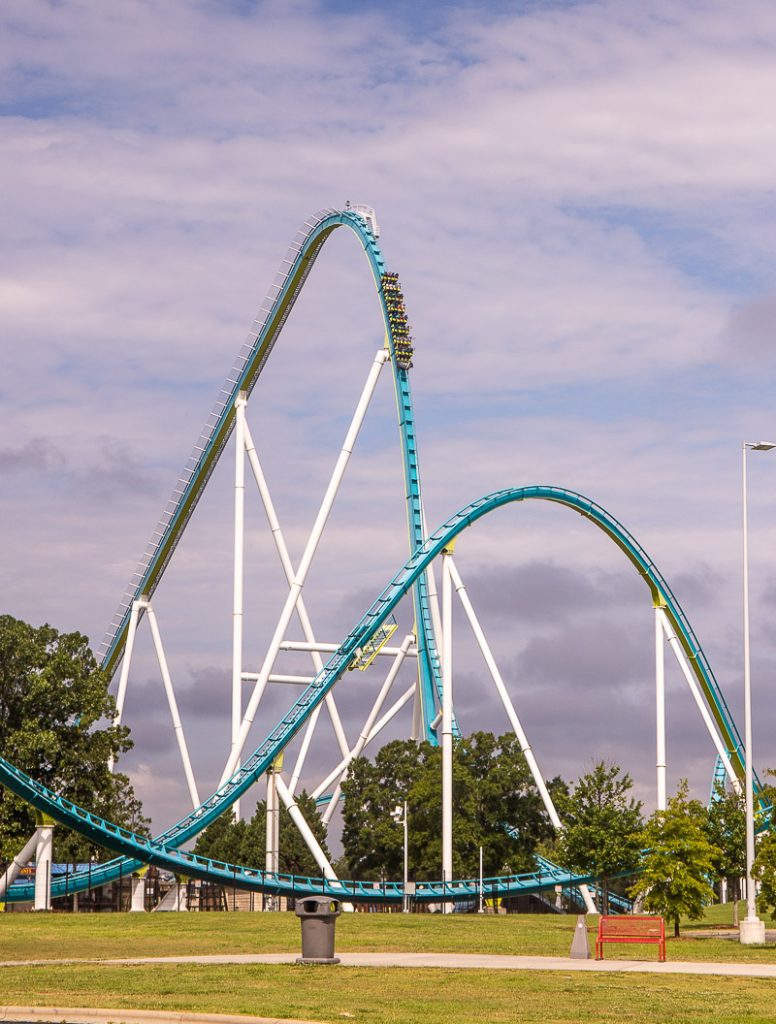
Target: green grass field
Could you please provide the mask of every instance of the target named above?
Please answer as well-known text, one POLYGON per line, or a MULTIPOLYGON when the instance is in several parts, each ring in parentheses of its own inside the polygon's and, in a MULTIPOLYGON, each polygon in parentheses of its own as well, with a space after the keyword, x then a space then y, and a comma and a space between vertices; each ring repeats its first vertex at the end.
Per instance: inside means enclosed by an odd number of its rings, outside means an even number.
MULTIPOLYGON (((3 1005, 101 1006, 250 1014, 324 1021, 354 1020, 382 1024, 401 1021, 541 1021, 547 1024, 576 1021, 697 1023, 713 1017, 714 1023, 776 1021, 776 980, 632 974, 574 974, 390 968, 382 969, 247 965, 188 965, 119 966, 79 963, 0 968, 0 988, 3 1005)), ((293 914, 219 914, 101 915, 0 914, 0 960, 75 958, 83 960, 146 956, 299 951, 299 922, 293 914)), ((337 951, 432 951, 567 955, 576 919, 570 916, 457 916, 345 914, 337 923, 337 951)), ((776 945, 754 948, 717 938, 686 937, 668 942, 668 959, 776 963, 776 945)), ((655 960, 655 947, 621 946, 611 957, 655 960)), ((713 908, 700 931, 730 922, 730 907, 713 908)))

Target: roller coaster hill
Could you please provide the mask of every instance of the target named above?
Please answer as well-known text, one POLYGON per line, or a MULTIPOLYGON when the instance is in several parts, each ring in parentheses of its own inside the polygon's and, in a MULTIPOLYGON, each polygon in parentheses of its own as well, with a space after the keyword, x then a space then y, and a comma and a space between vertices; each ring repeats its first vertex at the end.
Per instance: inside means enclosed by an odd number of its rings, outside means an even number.
MULTIPOLYGON (((38 811, 40 825, 2 879, 6 901, 48 908, 51 900, 141 875, 148 866, 184 878, 263 895, 264 901, 322 893, 354 905, 363 902, 401 906, 407 895, 402 880, 382 883, 338 878, 298 806, 295 794, 324 707, 330 719, 338 747, 337 762, 313 792, 329 825, 349 765, 405 707, 410 714, 409 735, 442 747, 442 860, 439 880, 414 884, 415 904, 440 904, 446 909, 481 898, 503 899, 561 888, 594 912, 594 877, 576 874, 538 857, 533 872, 479 880, 453 877, 453 745, 459 730, 453 702, 452 604, 458 597, 554 828, 563 826, 453 555, 458 536, 501 507, 544 501, 576 513, 615 544, 646 584, 654 611, 657 651, 672 650, 716 751, 720 773, 738 790, 744 777, 744 746, 721 690, 685 613, 651 558, 622 524, 593 500, 563 487, 541 485, 508 487, 470 502, 430 533, 425 520, 410 377, 415 346, 398 274, 385 268, 374 209, 348 205, 343 210, 326 209, 307 220, 295 237, 164 509, 97 654, 102 666, 116 681, 117 722, 123 714, 136 634, 143 620, 148 620, 193 809, 151 839, 114 824, 54 793, 1 757, 0 782, 38 811), (385 342, 370 359, 366 380, 300 561, 293 564, 247 419, 247 408, 268 359, 327 239, 342 228, 361 246, 377 293, 385 342), (198 791, 152 599, 215 469, 233 435, 235 487, 231 740, 219 786, 202 800, 198 791), (408 536, 408 558, 343 639, 325 644, 317 639, 303 598, 306 579, 376 386, 383 371, 390 372, 397 406, 408 536), (244 516, 246 462, 257 487, 288 589, 259 672, 245 672, 243 661, 244 516), (266 780, 267 832, 264 868, 225 863, 192 854, 185 846, 232 807, 260 780, 266 780), (345 672, 387 665, 384 680, 355 743, 347 739, 336 704, 336 686, 345 672), (115 857, 61 876, 52 874, 52 823, 62 823, 115 857), (284 804, 320 867, 319 877, 292 876, 278 871, 278 818, 284 804), (298 697, 250 753, 244 752, 264 693, 276 683, 297 686, 298 697), (277 670, 279 655, 289 651, 311 657, 311 673, 292 677, 277 670), (415 627, 397 644, 390 643, 397 628, 395 610, 405 598, 410 604, 415 627), (395 682, 409 668, 412 683, 388 705, 395 682), (33 882, 18 873, 32 859, 38 867, 33 882), (303 641, 287 639, 292 619, 300 625, 303 641), (247 682, 252 688, 246 705, 243 694, 247 682)), ((665 806, 665 758, 658 758, 658 806, 665 806)), ((664 744, 664 720, 658 715, 657 739, 664 744)), ((660 701, 663 671, 659 666, 655 676, 660 701)))

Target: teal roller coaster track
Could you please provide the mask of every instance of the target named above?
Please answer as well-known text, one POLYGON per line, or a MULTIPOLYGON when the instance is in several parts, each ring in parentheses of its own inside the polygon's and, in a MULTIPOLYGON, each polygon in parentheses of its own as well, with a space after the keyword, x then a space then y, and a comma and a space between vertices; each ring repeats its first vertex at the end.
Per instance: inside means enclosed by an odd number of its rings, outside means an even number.
MULTIPOLYGON (((429 740, 436 743, 435 716, 441 697, 441 674, 431 613, 427 569, 460 533, 488 515, 508 505, 537 500, 558 504, 584 517, 616 544, 646 583, 654 605, 662 609, 675 632, 739 779, 744 775, 743 744, 714 674, 681 606, 649 556, 621 523, 590 499, 565 488, 549 486, 507 488, 479 498, 456 513, 426 538, 409 374, 413 353, 396 274, 388 274, 368 218, 350 210, 326 210, 307 222, 294 241, 246 344, 242 349, 105 638, 101 653, 102 667, 113 673, 122 657, 133 602, 154 593, 235 424, 235 401, 241 392, 250 394, 326 239, 340 226, 348 227, 363 245, 380 299, 397 400, 406 488, 410 557, 279 722, 234 773, 194 811, 151 840, 105 820, 42 786, 8 761, 0 757, 0 782, 41 812, 118 855, 113 861, 51 883, 54 897, 102 885, 151 863, 179 875, 272 894, 326 893, 351 900, 401 902, 401 884, 324 879, 272 873, 195 856, 182 848, 237 801, 269 768, 407 594, 413 602, 419 661, 419 678, 424 731, 429 740)), ((593 878, 574 875, 541 860, 535 872, 485 880, 486 897, 589 883, 593 878)), ((479 893, 479 879, 417 883, 416 900, 470 899, 479 893)), ((9 889, 8 900, 31 900, 33 885, 17 882, 9 889)))

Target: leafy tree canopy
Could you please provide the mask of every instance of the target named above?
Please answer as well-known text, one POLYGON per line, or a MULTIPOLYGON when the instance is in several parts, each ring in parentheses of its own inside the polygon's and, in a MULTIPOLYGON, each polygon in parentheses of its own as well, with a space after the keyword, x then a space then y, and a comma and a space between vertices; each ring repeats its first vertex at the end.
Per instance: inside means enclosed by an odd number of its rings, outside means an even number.
MULTIPOLYGON (((776 786, 770 781, 764 785, 761 795, 761 802, 771 806, 771 827, 768 832, 758 838, 756 855, 753 867, 753 874, 760 886, 758 906, 762 913, 776 913, 776 832, 774 828, 776 821, 776 786)), ((772 780, 776 776, 776 770, 770 769, 765 774, 772 780)))
MULTIPOLYGON (((0 618, 0 749, 6 758, 41 783, 100 815, 137 831, 147 831, 148 822, 126 776, 108 771, 108 761, 131 748, 128 728, 111 725, 116 706, 108 691, 108 678, 98 667, 85 636, 78 633, 59 633, 48 624, 37 628, 4 614, 0 618)), ((19 850, 35 828, 34 810, 7 790, 0 789, 0 859, 8 862, 19 850)), ((74 861, 87 859, 91 851, 86 840, 59 826, 55 832, 55 857, 60 860, 74 861)))
POLYGON ((633 783, 629 774, 623 774, 618 765, 600 761, 576 782, 571 793, 558 808, 565 827, 558 844, 563 865, 592 875, 601 880, 605 894, 613 876, 634 870, 639 861, 640 847, 639 834, 642 826, 641 803, 629 796, 633 783))
POLYGON ((714 874, 719 879, 726 879, 731 889, 734 924, 738 925, 738 903, 741 877, 746 874, 746 820, 744 795, 717 783, 713 799, 708 809, 706 831, 708 839, 718 852, 714 862, 714 874))
POLYGON ((704 905, 712 902, 715 894, 708 880, 723 857, 722 851, 709 841, 707 811, 699 801, 688 799, 688 784, 684 779, 680 784, 676 795, 668 800, 666 811, 655 811, 641 833, 640 841, 644 851, 641 865, 642 871, 629 893, 635 898, 640 898, 648 911, 662 915, 674 923, 674 934, 679 937, 679 921, 682 914, 696 920, 703 916, 704 905))
MULTIPOLYGON (((351 876, 367 879, 400 878, 403 870, 403 829, 391 819, 391 811, 406 799, 408 804, 410 876, 416 879, 439 878, 441 871, 441 749, 410 740, 390 742, 378 752, 373 763, 362 757, 353 761, 343 787, 343 845, 351 876)), ((533 854, 539 841, 549 836, 551 828, 516 738, 512 733, 499 737, 487 732, 477 732, 456 742, 453 767, 454 825, 453 871, 457 877, 476 876, 479 869, 479 848, 483 848, 483 865, 486 876, 533 869, 533 854)))

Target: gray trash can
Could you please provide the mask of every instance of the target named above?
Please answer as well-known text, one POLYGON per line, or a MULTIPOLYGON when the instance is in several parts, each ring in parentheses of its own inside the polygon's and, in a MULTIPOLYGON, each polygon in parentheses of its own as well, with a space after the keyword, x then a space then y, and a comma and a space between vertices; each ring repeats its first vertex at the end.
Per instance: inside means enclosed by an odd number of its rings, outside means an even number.
POLYGON ((341 913, 340 901, 323 896, 309 896, 296 901, 295 913, 300 919, 302 938, 302 955, 295 962, 305 964, 336 964, 341 961, 334 956, 336 919, 341 913))

